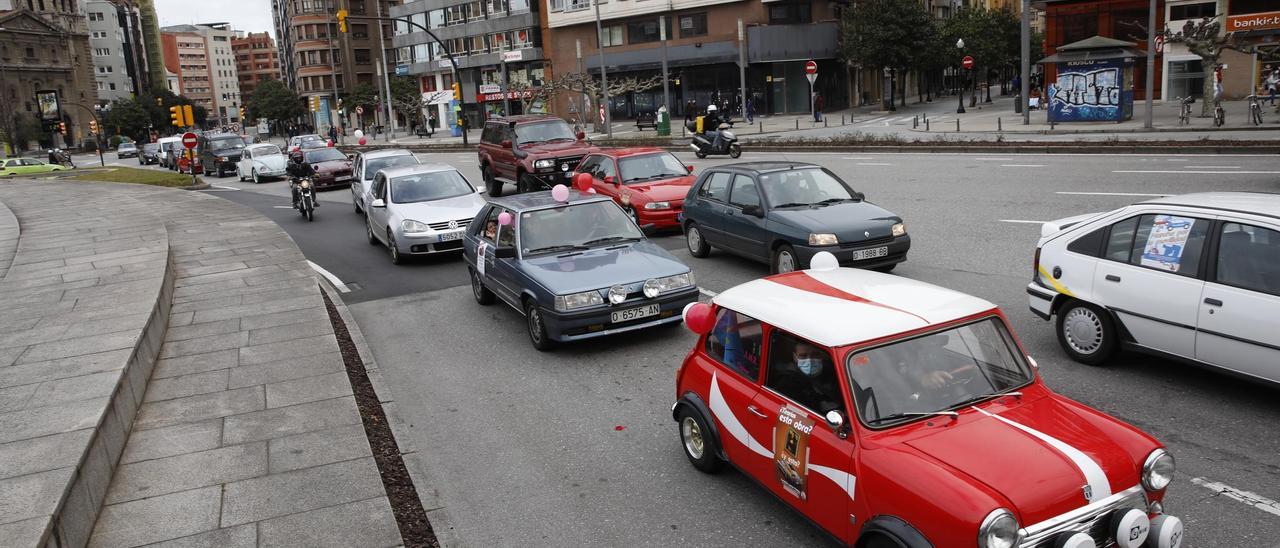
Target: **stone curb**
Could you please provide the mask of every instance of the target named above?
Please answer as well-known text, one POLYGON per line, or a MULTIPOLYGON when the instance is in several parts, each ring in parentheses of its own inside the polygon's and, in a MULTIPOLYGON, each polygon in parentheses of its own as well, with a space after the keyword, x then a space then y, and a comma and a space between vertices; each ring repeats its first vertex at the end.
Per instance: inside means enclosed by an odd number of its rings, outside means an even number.
POLYGON ((2 280, 7 272, 17 251, 17 244, 20 237, 20 226, 15 216, 6 205, 0 202, 0 280, 2 280))

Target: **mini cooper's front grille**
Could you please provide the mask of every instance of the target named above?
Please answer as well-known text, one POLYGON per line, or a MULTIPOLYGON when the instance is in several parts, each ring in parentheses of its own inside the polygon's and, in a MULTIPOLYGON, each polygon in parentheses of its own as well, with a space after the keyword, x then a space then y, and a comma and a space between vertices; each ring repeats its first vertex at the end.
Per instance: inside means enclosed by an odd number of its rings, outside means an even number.
POLYGON ((460 228, 464 229, 468 227, 472 219, 469 218, 465 219, 460 219, 453 221, 446 221, 433 223, 429 223, 428 226, 433 230, 439 231, 444 230, 451 230, 456 228, 460 228), (456 223, 456 226, 451 227, 450 223, 456 223))
POLYGON ((1147 506, 1146 498, 1141 486, 1137 486, 1092 504, 1034 525, 1024 528, 1025 535, 1022 541, 1018 544, 1019 548, 1045 548, 1053 546, 1059 534, 1066 531, 1084 532, 1093 538, 1099 548, 1110 548, 1116 546, 1109 524, 1111 513, 1120 508, 1137 508, 1145 511, 1147 506))

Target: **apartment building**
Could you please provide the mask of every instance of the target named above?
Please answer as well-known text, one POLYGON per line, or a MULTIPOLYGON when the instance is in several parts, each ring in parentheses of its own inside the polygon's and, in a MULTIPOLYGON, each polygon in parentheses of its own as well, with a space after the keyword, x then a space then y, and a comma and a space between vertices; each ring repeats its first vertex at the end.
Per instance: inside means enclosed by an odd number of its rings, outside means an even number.
POLYGON ((206 24, 168 26, 161 29, 166 68, 178 75, 181 94, 204 106, 208 111, 207 123, 214 125, 239 122, 239 109, 242 103, 234 54, 231 43, 235 33, 226 22, 206 24))
POLYGON ((232 41, 232 49, 235 55, 236 70, 239 80, 239 88, 242 95, 247 98, 261 81, 272 79, 280 80, 280 65, 275 42, 267 32, 259 33, 238 33, 232 41))
POLYGON ((129 0, 88 0, 84 3, 93 57, 94 75, 100 102, 105 104, 115 100, 128 98, 149 87, 148 61, 143 40, 140 8, 129 0))

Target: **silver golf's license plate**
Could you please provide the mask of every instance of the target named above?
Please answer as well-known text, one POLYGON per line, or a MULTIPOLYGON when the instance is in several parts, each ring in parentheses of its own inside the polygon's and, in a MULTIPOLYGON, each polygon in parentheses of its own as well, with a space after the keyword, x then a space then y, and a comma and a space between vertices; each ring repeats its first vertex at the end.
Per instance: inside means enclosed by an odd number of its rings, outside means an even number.
POLYGON ((887 256, 889 247, 885 246, 880 247, 854 251, 851 258, 856 261, 882 257, 887 256))
POLYGON ((611 323, 619 323, 657 315, 660 313, 660 307, 657 303, 641 307, 618 311, 611 312, 611 323))
POLYGON ((438 241, 441 242, 449 241, 458 240, 462 238, 462 232, 454 232, 442 234, 438 235, 438 241))

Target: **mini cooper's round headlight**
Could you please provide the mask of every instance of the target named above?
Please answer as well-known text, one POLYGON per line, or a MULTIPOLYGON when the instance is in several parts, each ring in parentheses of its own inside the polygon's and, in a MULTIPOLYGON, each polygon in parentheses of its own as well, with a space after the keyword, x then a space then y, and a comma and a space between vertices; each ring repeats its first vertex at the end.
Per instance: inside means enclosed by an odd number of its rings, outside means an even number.
POLYGON ((1143 465, 1142 472, 1142 482, 1145 488, 1150 491, 1160 491, 1167 487, 1172 480, 1176 467, 1174 457, 1163 449, 1156 449, 1150 453, 1143 465))
POLYGON ((648 279, 643 286, 643 293, 645 297, 651 299, 657 296, 660 291, 660 285, 657 279, 648 279))
POLYGON ((626 300, 627 295, 627 291, 625 287, 621 285, 613 285, 608 292, 608 297, 611 304, 620 304, 626 300))
POLYGON ((1011 548, 1015 546, 1018 540, 1019 525, 1017 520, 1009 510, 1001 508, 989 513, 979 527, 977 544, 979 548, 1011 548))

